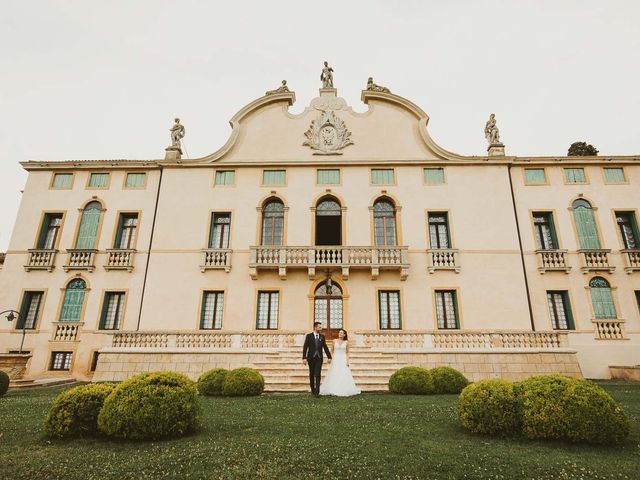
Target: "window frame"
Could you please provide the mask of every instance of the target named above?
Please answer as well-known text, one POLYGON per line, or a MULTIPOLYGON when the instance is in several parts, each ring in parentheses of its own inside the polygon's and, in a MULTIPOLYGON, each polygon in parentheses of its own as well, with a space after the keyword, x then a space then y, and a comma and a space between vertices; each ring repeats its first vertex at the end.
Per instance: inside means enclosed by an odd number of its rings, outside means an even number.
POLYGON ((612 209, 614 224, 615 224, 621 250, 640 250, 640 226, 638 225, 637 214, 637 210, 633 209, 612 209), (636 244, 636 247, 633 249, 628 248, 625 244, 626 243, 618 221, 618 215, 621 214, 630 216, 630 220, 631 226, 636 244))
POLYGON ((541 251, 558 250, 562 249, 562 244, 558 230, 556 226, 555 210, 530 210, 530 219, 532 230, 535 251, 541 251), (551 233, 552 241, 556 245, 555 248, 549 249, 541 249, 538 244, 537 225, 535 222, 536 215, 543 215, 543 214, 548 216, 551 233))
POLYGON ((459 287, 436 286, 438 287, 432 287, 432 302, 434 327, 436 331, 459 331, 463 329, 463 320, 460 305, 461 301, 459 287), (437 303, 437 293, 452 292, 454 293, 454 306, 456 318, 456 328, 447 328, 449 327, 440 328, 438 324, 437 303))
POLYGON ((602 173, 603 183, 606 185, 626 185, 630 183, 629 180, 628 175, 623 165, 622 166, 608 165, 610 166, 602 167, 602 173), (623 175, 624 181, 620 182, 611 182, 607 180, 606 170, 612 170, 617 169, 621 170, 623 175))
POLYGON ((236 186, 236 182, 237 170, 235 169, 225 169, 221 168, 219 169, 215 169, 213 175, 213 187, 216 188, 225 188, 234 187, 236 186), (220 171, 220 173, 225 172, 233 172, 233 182, 229 184, 225 184, 217 183, 217 175, 220 171))
POLYGON ((446 185, 447 183, 447 179, 446 170, 444 166, 440 167, 422 167, 422 182, 424 186, 439 186, 446 185), (442 170, 442 174, 443 180, 441 183, 430 183, 426 181, 426 171, 429 170, 437 170, 435 169, 442 170))
MULTIPOLYGON (((261 246, 271 247, 286 246, 286 236, 287 214, 288 207, 281 198, 275 196, 271 196, 264 200, 259 208, 259 226, 257 234, 258 234, 258 245, 261 246), (264 230, 265 210, 267 206, 272 203, 280 203, 282 206, 282 220, 283 224, 282 229, 282 240, 280 244, 264 244, 264 230)), ((275 238, 274 231, 275 233, 275 228, 270 229, 272 233, 271 237, 275 238)))
POLYGON ((61 171, 52 171, 49 187, 50 190, 71 190, 74 188, 75 180, 76 175, 75 172, 61 171), (53 184, 55 184, 55 179, 57 175, 71 175, 71 179, 70 183, 68 187, 57 187, 53 184))
POLYGON ((44 222, 47 216, 61 215, 61 220, 52 249, 53 250, 58 250, 60 241, 62 234, 66 217, 66 211, 53 211, 45 210, 41 212, 39 224, 33 246, 34 249, 40 250, 40 240, 44 232, 43 233, 44 222))
POLYGON ((117 210, 116 215, 116 220, 112 237, 111 248, 115 250, 136 250, 139 236, 142 211, 117 210), (121 238, 121 226, 123 223, 122 218, 126 216, 133 217, 134 215, 137 219, 133 244, 126 248, 121 248, 119 245, 121 238))
POLYGON ((430 251, 431 250, 447 250, 454 249, 453 242, 453 235, 452 235, 450 210, 427 210, 426 213, 427 238, 430 251), (445 248, 439 247, 434 247, 431 242, 431 224, 430 219, 431 215, 444 215, 446 218, 445 227, 446 229, 448 242, 449 246, 445 248))
POLYGON ((397 186, 397 181, 396 168, 394 167, 369 167, 369 185, 374 187, 379 186, 397 186), (393 181, 390 183, 374 183, 373 178, 373 171, 384 171, 392 171, 393 181))
POLYGON ((111 183, 111 172, 99 171, 89 171, 87 177, 85 185, 85 190, 109 190, 111 183), (103 174, 107 175, 107 181, 106 186, 102 187, 95 187, 90 185, 91 179, 94 174, 103 174))
POLYGON ((569 290, 546 290, 545 294, 547 301, 547 313, 552 331, 576 331, 575 318, 573 314, 573 310, 571 304, 571 296, 569 290), (560 328, 557 316, 557 309, 554 302, 554 307, 556 318, 556 323, 551 312, 551 306, 549 302, 549 295, 560 294, 562 297, 563 307, 565 311, 566 320, 567 324, 567 328, 560 328))
POLYGON ((562 172, 563 180, 565 185, 586 185, 590 183, 589 177, 587 171, 588 170, 584 167, 564 167, 562 168, 562 172), (580 169, 583 171, 585 181, 583 182, 569 182, 567 179, 567 175, 566 177, 567 170, 577 170, 580 169))
POLYGON ((395 287, 381 287, 376 289, 376 302, 377 324, 377 329, 382 332, 387 331, 402 331, 404 327, 404 311, 402 289, 395 287), (383 329, 382 323, 381 298, 381 294, 386 294, 393 293, 397 293, 398 297, 398 303, 399 327, 391 327, 391 319, 390 315, 391 311, 389 306, 390 302, 387 300, 388 327, 383 329))
POLYGON ((281 322, 282 300, 281 289, 272 289, 266 288, 264 289, 256 289, 256 301, 254 302, 255 308, 255 312, 254 317, 255 321, 254 325, 256 331, 281 331, 281 322), (269 294, 269 302, 267 310, 269 315, 267 321, 267 328, 259 328, 259 315, 260 295, 262 294, 269 294), (269 327, 271 316, 271 294, 277 294, 278 300, 278 306, 276 322, 276 328, 269 327))
POLYGON ((402 239, 400 229, 400 214, 399 216, 400 208, 396 201, 385 194, 376 197, 371 205, 371 239, 373 247, 397 247, 402 245, 402 239), (393 208, 394 233, 395 237, 395 243, 391 245, 387 244, 386 225, 387 224, 386 219, 383 223, 384 239, 384 244, 381 245, 377 243, 376 228, 376 219, 381 218, 385 219, 390 217, 381 216, 377 218, 375 208, 376 204, 384 202, 389 203, 393 208))
MULTIPOLYGON (((196 328, 199 331, 219 331, 223 329, 228 301, 227 300, 227 289, 201 289, 200 294, 198 311, 199 313, 196 328), (203 326, 205 302, 205 295, 214 293, 215 294, 222 295, 222 309, 219 321, 220 326, 216 327, 216 321, 215 312, 217 311, 214 305, 214 316, 212 326, 211 328, 204 328, 203 326)), ((219 299, 216 298, 216 306, 219 299)))
POLYGON ((75 353, 73 350, 57 350, 55 351, 51 351, 50 358, 48 364, 48 371, 72 371, 73 369, 75 353), (55 358, 57 354, 61 354, 65 356, 61 363, 61 367, 67 364, 67 357, 68 359, 68 368, 54 368, 55 362, 55 358))
POLYGON ((147 188, 149 173, 148 171, 129 170, 124 172, 122 188, 124 190, 143 190, 147 188), (127 186, 129 174, 144 174, 144 181, 142 186, 127 186))
POLYGON ((621 320, 620 313, 621 312, 617 297, 617 287, 612 286, 611 281, 600 274, 596 274, 589 277, 586 283, 585 288, 587 292, 589 303, 589 307, 592 321, 608 321, 621 320), (612 303, 615 310, 616 316, 615 318, 598 318, 596 315, 595 307, 593 302, 592 289, 597 287, 591 287, 590 284, 595 278, 600 278, 604 279, 609 286, 609 290, 611 295, 612 303))
POLYGON ((19 315, 12 330, 23 330, 22 324, 24 318, 23 315, 24 303, 26 299, 26 296, 35 293, 40 293, 41 295, 33 327, 24 329, 29 332, 39 332, 42 321, 42 318, 44 314, 44 307, 48 290, 47 288, 39 289, 32 289, 30 288, 21 290, 19 315))
POLYGON ((231 249, 232 232, 233 218, 233 211, 229 210, 211 210, 209 213, 209 227, 207 230, 207 236, 206 241, 207 249, 231 249), (211 242, 213 235, 214 223, 214 219, 216 215, 227 215, 229 218, 228 228, 227 241, 227 247, 212 247, 211 242))
POLYGON ((550 185, 549 180, 548 173, 545 166, 537 166, 535 167, 523 167, 522 171, 523 173, 523 181, 525 186, 541 186, 550 185), (542 170, 544 175, 544 182, 529 182, 527 179, 527 171, 531 171, 533 170, 542 170))
POLYGON ((88 372, 91 374, 95 372, 97 368, 97 364, 99 360, 100 352, 99 350, 92 350, 91 352, 88 372))
POLYGON ((287 168, 266 168, 261 170, 261 182, 260 187, 288 187, 288 172, 287 168), (265 172, 275 172, 280 171, 284 172, 284 183, 265 183, 265 172))
POLYGON ((99 250, 100 241, 102 230, 104 217, 106 210, 104 202, 97 198, 93 198, 84 203, 78 210, 79 213, 72 245, 73 245, 72 249, 77 249, 84 250, 84 248, 79 248, 78 245, 79 237, 84 213, 88 205, 94 202, 100 204, 100 215, 95 236, 95 240, 93 248, 87 250, 99 250))
POLYGON ((342 168, 337 168, 339 167, 333 168, 328 167, 326 168, 316 168, 315 181, 315 185, 318 186, 342 186, 343 177, 342 174, 342 168), (339 182, 337 183, 319 183, 318 180, 318 175, 320 171, 336 171, 338 172, 339 182))
POLYGON ((114 290, 108 289, 110 290, 103 290, 100 303, 97 330, 103 332, 108 332, 113 331, 115 332, 123 330, 123 327, 125 319, 126 309, 128 297, 128 289, 114 290), (115 294, 122 295, 122 299, 118 310, 120 317, 116 328, 105 328, 106 315, 108 306, 107 297, 115 294))
POLYGON ((75 276, 67 279, 64 284, 64 287, 60 289, 61 293, 59 304, 55 321, 59 323, 72 324, 77 324, 84 323, 85 314, 87 306, 88 300, 87 300, 89 292, 91 291, 88 280, 82 276, 75 276), (80 313, 80 315, 77 321, 72 321, 60 320, 63 312, 66 294, 70 283, 75 280, 82 280, 85 284, 83 302, 80 313))

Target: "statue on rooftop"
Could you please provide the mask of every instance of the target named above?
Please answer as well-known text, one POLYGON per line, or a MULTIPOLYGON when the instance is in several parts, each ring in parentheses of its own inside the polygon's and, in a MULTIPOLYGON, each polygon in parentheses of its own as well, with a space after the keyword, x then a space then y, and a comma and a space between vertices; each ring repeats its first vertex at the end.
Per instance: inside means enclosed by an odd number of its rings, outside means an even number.
POLYGON ((270 90, 265 93, 265 95, 269 95, 273 94, 290 92, 289 88, 287 86, 287 82, 286 80, 282 80, 282 82, 281 86, 274 90, 270 90))
POLYGON ((333 69, 328 66, 328 62, 325 60, 320 78, 322 82, 322 88, 334 88, 333 81, 333 69))
POLYGON ((180 124, 180 119, 175 117, 175 123, 170 130, 172 145, 172 147, 180 147, 180 143, 181 139, 185 136, 185 129, 184 125, 180 124))
POLYGON ((484 133, 485 133, 485 137, 488 142, 490 146, 493 145, 501 145, 499 131, 496 124, 495 113, 491 113, 489 119, 486 123, 484 133))
POLYGON ((386 93, 391 93, 389 89, 385 87, 381 86, 378 85, 373 82, 373 77, 368 77, 367 88, 368 91, 372 91, 386 93))

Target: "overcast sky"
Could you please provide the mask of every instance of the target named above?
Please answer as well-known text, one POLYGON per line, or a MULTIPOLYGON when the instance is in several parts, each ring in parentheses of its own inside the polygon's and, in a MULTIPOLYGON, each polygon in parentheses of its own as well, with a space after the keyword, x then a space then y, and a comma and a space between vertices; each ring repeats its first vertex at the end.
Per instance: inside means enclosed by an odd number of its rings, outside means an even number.
POLYGON ((430 115, 429 131, 436 143, 449 150, 466 155, 485 155, 484 124, 490 112, 495 112, 508 155, 564 155, 572 141, 585 140, 595 145, 603 155, 640 154, 640 1, 586 0, 564 1, 343 1, 138 1, 0 1, 0 251, 7 249, 26 176, 18 162, 23 160, 106 159, 162 159, 174 116, 179 116, 187 128, 186 147, 191 159, 216 151, 230 136, 229 119, 244 105, 286 80, 298 99, 292 110, 299 113, 318 92, 320 70, 325 59, 335 69, 334 82, 340 94, 359 112, 367 108, 358 100, 368 77, 416 103, 430 115))

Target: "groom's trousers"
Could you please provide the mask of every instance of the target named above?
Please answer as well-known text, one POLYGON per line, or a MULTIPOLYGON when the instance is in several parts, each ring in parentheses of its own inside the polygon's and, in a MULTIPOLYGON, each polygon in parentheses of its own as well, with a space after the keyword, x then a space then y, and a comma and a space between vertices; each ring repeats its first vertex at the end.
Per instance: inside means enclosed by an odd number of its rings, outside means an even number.
POLYGON ((320 385, 321 381, 321 374, 323 361, 322 357, 315 356, 308 359, 309 376, 311 391, 314 394, 319 394, 320 385))

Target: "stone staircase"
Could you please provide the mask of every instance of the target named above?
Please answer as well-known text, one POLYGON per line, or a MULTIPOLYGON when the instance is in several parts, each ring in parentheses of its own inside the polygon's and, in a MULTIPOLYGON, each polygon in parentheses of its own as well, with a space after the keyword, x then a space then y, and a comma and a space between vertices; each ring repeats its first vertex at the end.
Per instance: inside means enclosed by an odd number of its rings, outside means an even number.
MULTIPOLYGON (((253 362, 255 368, 265 377, 265 392, 309 392, 309 384, 308 367, 302 364, 301 348, 288 348, 275 353, 266 354, 265 360, 253 362)), ((388 391, 388 378, 397 370, 405 365, 397 363, 393 355, 385 353, 364 347, 352 347, 350 354, 350 367, 356 384, 362 391, 388 391)), ((323 365, 323 378, 326 374, 329 365, 325 358, 323 365)))

